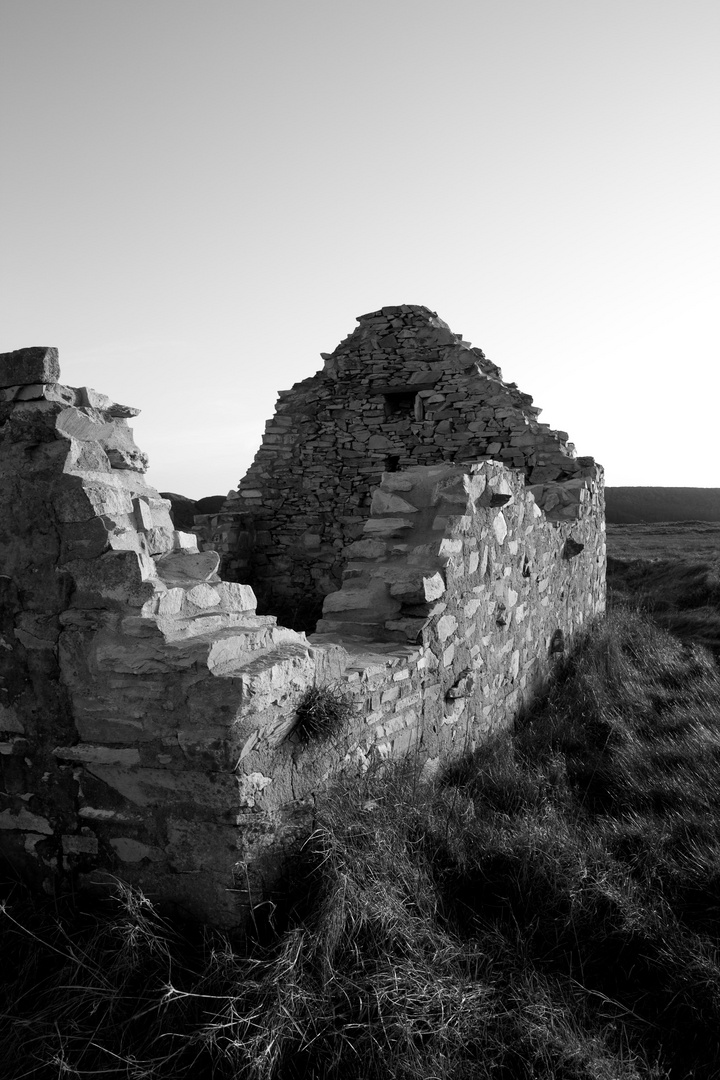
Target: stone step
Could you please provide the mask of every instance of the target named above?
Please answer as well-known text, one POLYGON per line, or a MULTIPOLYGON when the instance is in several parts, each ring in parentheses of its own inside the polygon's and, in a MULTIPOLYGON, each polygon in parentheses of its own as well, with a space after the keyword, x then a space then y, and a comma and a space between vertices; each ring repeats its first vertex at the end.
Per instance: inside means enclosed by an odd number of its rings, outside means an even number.
POLYGON ((163 591, 158 590, 156 596, 144 606, 143 615, 157 617, 163 621, 163 625, 169 628, 172 621, 178 624, 189 623, 199 618, 214 616, 218 617, 231 616, 255 616, 256 598, 250 586, 234 583, 219 581, 214 583, 189 581, 181 585, 175 585, 163 591))
POLYGON ((259 659, 291 644, 306 658, 309 653, 309 645, 304 635, 277 625, 273 616, 237 616, 238 622, 229 620, 233 617, 221 616, 220 624, 210 620, 197 620, 190 633, 176 637, 165 635, 162 621, 130 616, 123 620, 118 631, 108 629, 100 635, 96 653, 96 661, 100 670, 105 672, 146 674, 182 670, 195 666, 206 667, 216 676, 235 677, 259 659))

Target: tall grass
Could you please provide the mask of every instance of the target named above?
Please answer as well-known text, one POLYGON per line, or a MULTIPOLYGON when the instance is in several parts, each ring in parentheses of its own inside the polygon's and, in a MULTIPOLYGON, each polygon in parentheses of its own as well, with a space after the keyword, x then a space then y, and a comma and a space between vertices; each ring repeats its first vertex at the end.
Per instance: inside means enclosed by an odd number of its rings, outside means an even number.
POLYGON ((120 885, 108 908, 32 898, 20 884, 9 885, 0 923, 2 935, 0 1076, 9 1080, 31 1077, 88 1077, 289 1080, 304 1078, 503 1080, 712 1080, 720 1071, 720 676, 706 651, 679 642, 641 615, 619 609, 589 631, 517 732, 497 738, 430 785, 409 765, 372 772, 360 783, 338 785, 318 807, 315 826, 272 917, 252 940, 163 921, 143 896, 120 885))
POLYGON ((702 645, 720 659, 720 563, 716 557, 705 561, 679 561, 671 558, 655 559, 608 559, 609 596, 611 604, 646 613, 656 624, 668 630, 685 642, 702 645))

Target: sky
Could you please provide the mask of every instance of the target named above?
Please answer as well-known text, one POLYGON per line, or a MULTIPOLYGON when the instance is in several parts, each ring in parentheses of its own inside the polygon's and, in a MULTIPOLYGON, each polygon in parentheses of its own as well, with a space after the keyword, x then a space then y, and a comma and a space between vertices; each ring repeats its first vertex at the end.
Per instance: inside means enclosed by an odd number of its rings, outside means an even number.
POLYGON ((132 423, 137 443, 150 457, 149 483, 194 498, 228 492, 248 469, 280 391, 313 374, 364 312, 402 303, 425 304, 482 351, 543 410, 542 419, 569 433, 579 452, 604 464, 607 485, 720 486, 717 404, 720 394, 720 4, 715 0, 185 0, 0 0, 0 352, 37 344, 58 346, 64 383, 90 386, 143 412, 132 423))

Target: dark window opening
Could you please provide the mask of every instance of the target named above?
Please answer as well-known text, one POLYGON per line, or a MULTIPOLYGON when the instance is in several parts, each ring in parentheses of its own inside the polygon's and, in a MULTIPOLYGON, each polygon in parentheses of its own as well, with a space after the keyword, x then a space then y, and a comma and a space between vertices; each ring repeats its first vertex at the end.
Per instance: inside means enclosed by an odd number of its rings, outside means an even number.
POLYGON ((396 393, 384 393, 385 407, 385 414, 387 418, 392 417, 414 416, 416 392, 412 391, 405 391, 396 393))
POLYGON ((399 468, 400 455, 388 455, 385 460, 385 472, 397 472, 399 468))

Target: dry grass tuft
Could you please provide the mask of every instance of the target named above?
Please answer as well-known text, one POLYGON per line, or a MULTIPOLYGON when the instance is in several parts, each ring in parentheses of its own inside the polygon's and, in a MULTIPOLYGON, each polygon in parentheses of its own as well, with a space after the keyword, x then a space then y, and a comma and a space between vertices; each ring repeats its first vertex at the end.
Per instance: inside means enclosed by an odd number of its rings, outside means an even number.
POLYGON ((330 736, 346 727, 354 708, 352 696, 336 685, 310 686, 303 696, 296 710, 296 722, 292 730, 293 736, 305 743, 330 736))

